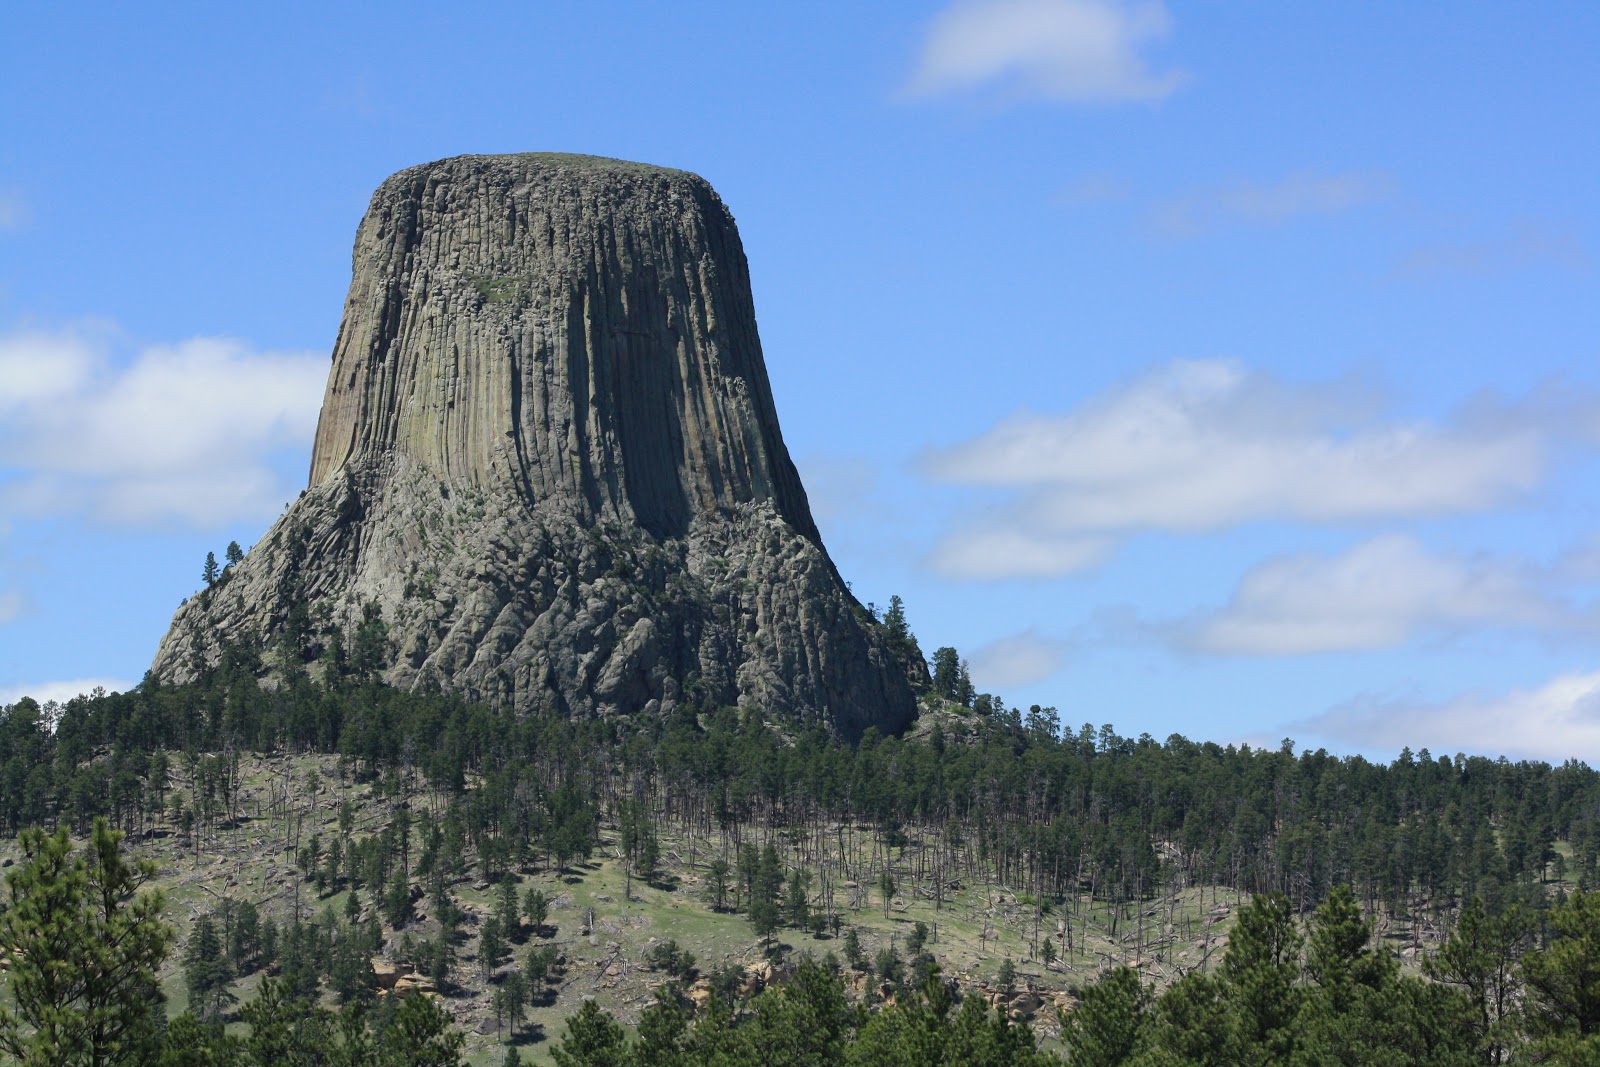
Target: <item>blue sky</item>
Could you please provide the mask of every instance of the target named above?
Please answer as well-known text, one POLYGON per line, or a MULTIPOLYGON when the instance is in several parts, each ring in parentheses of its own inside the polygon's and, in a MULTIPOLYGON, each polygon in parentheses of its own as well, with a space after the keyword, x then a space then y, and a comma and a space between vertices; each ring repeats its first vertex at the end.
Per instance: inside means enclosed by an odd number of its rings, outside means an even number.
POLYGON ((609 155, 692 169, 714 183, 741 223, 778 410, 831 552, 863 601, 902 595, 923 646, 956 645, 981 688, 1131 734, 1305 745, 1388 756, 1401 748, 1600 758, 1600 283, 1600 151, 1593 134, 1600 10, 1591 4, 1117 3, 1101 0, 891 4, 275 5, 268 11, 97 4, 9 12, 0 55, 0 701, 137 682, 179 600, 197 587, 205 551, 254 541, 299 489, 345 289, 353 231, 372 189, 394 169, 456 153, 549 150, 609 155))

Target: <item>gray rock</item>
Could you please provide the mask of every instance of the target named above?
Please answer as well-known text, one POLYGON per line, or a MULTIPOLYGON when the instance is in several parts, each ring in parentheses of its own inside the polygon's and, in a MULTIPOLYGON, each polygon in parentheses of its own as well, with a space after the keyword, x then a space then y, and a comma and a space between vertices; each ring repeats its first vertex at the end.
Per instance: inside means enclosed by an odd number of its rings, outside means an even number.
POLYGON ((732 217, 707 182, 689 173, 591 157, 530 154, 458 157, 402 171, 381 184, 357 233, 351 282, 313 451, 309 486, 223 584, 189 600, 178 612, 151 668, 159 680, 185 681, 219 659, 223 641, 285 642, 305 660, 376 610, 388 626, 385 680, 403 687, 433 683, 475 699, 582 714, 627 714, 653 707, 737 705, 788 719, 813 719, 852 739, 869 726, 898 733, 916 714, 908 673, 924 672, 919 656, 900 663, 828 559, 780 432, 757 333, 746 261, 732 217))

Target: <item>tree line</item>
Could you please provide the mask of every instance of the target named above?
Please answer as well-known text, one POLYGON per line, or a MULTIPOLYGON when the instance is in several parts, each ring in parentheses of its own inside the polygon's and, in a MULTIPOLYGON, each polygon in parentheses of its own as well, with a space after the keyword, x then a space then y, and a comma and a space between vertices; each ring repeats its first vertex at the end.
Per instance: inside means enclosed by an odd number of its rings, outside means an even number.
MULTIPOLYGON (((838 743, 817 723, 772 728, 754 711, 682 703, 672 716, 577 720, 479 705, 438 692, 399 692, 352 666, 365 639, 355 634, 321 681, 301 670, 269 688, 258 683, 259 658, 235 648, 196 684, 169 687, 148 681, 130 693, 88 696, 54 708, 20 700, 0 717, 0 829, 65 824, 81 833, 102 814, 129 834, 174 824, 201 842, 237 817, 237 756, 241 751, 335 753, 349 771, 396 797, 424 797, 438 829, 487 881, 532 858, 560 865, 593 849, 601 819, 625 826, 631 867, 654 850, 657 827, 684 841, 693 860, 712 850, 731 863, 741 848, 779 842, 785 867, 805 870, 824 916, 837 911, 843 883, 872 886, 887 872, 907 891, 938 899, 953 882, 1003 884, 1060 907, 1069 931, 1090 919, 1138 924, 1137 903, 1201 885, 1254 894, 1280 892, 1306 912, 1335 885, 1352 885, 1365 912, 1440 930, 1473 895, 1496 914, 1512 903, 1543 911, 1555 882, 1592 886, 1600 876, 1600 777, 1588 766, 1405 751, 1388 764, 1283 746, 1276 749, 1118 735, 1111 726, 1064 731, 1054 708, 1008 709, 987 694, 963 704, 930 694, 937 724, 905 739, 868 734, 855 746, 838 743)), ((321 852, 315 867, 381 895, 395 876, 387 847, 378 855, 321 852)))

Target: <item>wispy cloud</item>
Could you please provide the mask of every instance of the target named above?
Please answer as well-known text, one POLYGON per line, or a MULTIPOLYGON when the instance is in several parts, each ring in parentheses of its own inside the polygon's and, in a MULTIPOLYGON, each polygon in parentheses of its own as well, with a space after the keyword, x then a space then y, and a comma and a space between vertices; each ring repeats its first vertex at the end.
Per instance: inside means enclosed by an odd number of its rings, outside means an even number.
POLYGON ((0 591, 0 625, 10 623, 23 615, 27 609, 28 604, 25 596, 20 589, 5 589, 0 591))
POLYGON ((1051 202, 1060 206, 1073 207, 1114 202, 1124 200, 1131 194, 1127 185, 1110 173, 1096 172, 1083 175, 1059 188, 1051 197, 1051 202))
POLYGON ((1044 636, 1035 629, 1031 628, 1020 633, 1001 638, 980 647, 970 656, 969 669, 979 687, 989 690, 1034 684, 1055 674, 1065 666, 1071 650, 1071 642, 1044 636))
POLYGON ((802 479, 813 516, 820 522, 865 514, 880 513, 883 509, 875 498, 880 485, 877 468, 863 457, 835 454, 812 453, 798 458, 796 462, 803 473, 802 479))
POLYGON ((947 577, 972 580, 1039 579, 1057 578, 1098 566, 1111 557, 1118 541, 1111 537, 1059 535, 1048 531, 1001 524, 958 529, 943 538, 928 560, 934 570, 947 577))
POLYGON ((956 578, 1048 577, 1101 562, 1121 539, 1143 530, 1204 531, 1262 519, 1324 522, 1469 513, 1504 504, 1534 489, 1545 473, 1548 443, 1537 420, 1501 416, 1456 424, 1380 418, 1381 398, 1348 382, 1309 386, 1284 383, 1229 360, 1177 361, 1062 415, 1017 413, 967 443, 926 454, 923 471, 940 482, 1001 491, 1005 499, 981 520, 952 531, 929 559, 936 570, 956 578))
POLYGON ((1187 77, 1180 70, 1153 71, 1142 53, 1148 45, 1171 34, 1172 18, 1161 2, 1122 3, 1117 0, 963 0, 938 13, 929 28, 916 71, 904 91, 910 97, 987 90, 1011 99, 1035 98, 1074 102, 1100 102, 1159 99, 1171 94, 1187 77))
POLYGON ((1162 235, 1179 238, 1194 237, 1225 226, 1242 224, 1279 225, 1300 216, 1337 214, 1359 206, 1383 200, 1391 194, 1395 184, 1391 176, 1380 172, 1324 173, 1307 169, 1270 183, 1241 180, 1157 203, 1148 215, 1151 227, 1162 235))
POLYGON ((14 188, 0 188, 0 232, 20 229, 29 221, 31 214, 28 204, 22 193, 14 188))
POLYGON ((268 462, 280 450, 307 448, 314 430, 326 375, 326 358, 308 353, 257 352, 237 341, 209 337, 143 348, 121 367, 111 361, 106 330, 20 331, 0 338, 0 473, 8 476, 0 497, 12 511, 30 515, 86 514, 106 522, 140 524, 174 520, 203 526, 274 513, 288 490, 268 462))
POLYGON ((1301 729, 1367 749, 1428 748, 1436 754, 1457 752, 1480 753, 1561 761, 1579 754, 1600 752, 1600 672, 1564 674, 1538 687, 1502 693, 1469 693, 1438 703, 1364 696, 1295 725, 1301 729))
POLYGON ((1593 627, 1593 618, 1564 600, 1546 577, 1520 561, 1486 557, 1460 558, 1430 553, 1411 536, 1392 534, 1369 539, 1337 555, 1295 554, 1266 561, 1245 575, 1225 608, 1174 628, 1180 644, 1197 651, 1225 655, 1280 656, 1395 647, 1425 632, 1480 626, 1553 633, 1593 627))
POLYGON ((1476 242, 1440 243, 1417 248, 1405 257, 1399 268, 1400 275, 1416 277, 1444 274, 1481 274, 1520 269, 1544 263, 1576 271, 1588 270, 1592 265, 1592 260, 1575 231, 1532 220, 1522 220, 1503 236, 1476 242))

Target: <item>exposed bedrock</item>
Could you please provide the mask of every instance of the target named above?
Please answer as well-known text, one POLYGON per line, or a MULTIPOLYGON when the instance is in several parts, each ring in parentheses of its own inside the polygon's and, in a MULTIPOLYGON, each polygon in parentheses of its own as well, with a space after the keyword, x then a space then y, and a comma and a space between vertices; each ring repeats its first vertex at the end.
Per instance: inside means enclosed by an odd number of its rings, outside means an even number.
POLYGON ((348 635, 375 609, 389 627, 387 680, 404 687, 429 681, 476 698, 588 714, 652 712, 686 702, 754 707, 781 719, 820 719, 842 736, 903 729, 916 713, 909 677, 924 671, 919 656, 897 661, 882 633, 845 587, 822 545, 797 473, 782 441, 757 333, 746 262, 733 219, 709 184, 689 173, 591 157, 530 154, 459 157, 405 170, 382 183, 357 231, 352 278, 316 435, 308 489, 219 587, 190 600, 177 614, 152 667, 157 678, 183 681, 217 658, 223 640, 258 638, 314 658, 335 632, 348 635))

